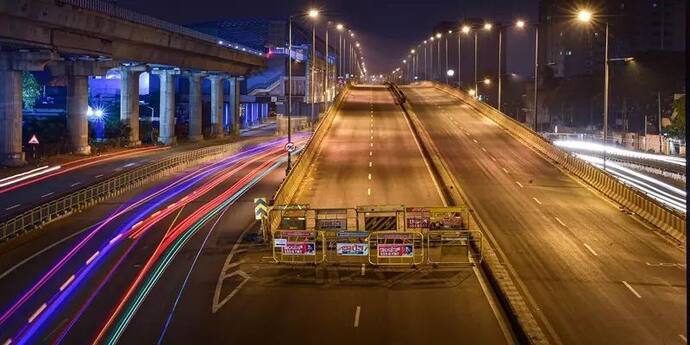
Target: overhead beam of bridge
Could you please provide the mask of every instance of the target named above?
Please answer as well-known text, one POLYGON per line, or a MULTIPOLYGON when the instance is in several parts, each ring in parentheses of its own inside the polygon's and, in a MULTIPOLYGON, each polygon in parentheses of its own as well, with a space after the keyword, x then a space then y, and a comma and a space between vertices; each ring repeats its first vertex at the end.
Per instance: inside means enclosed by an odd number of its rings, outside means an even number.
POLYGON ((11 45, 53 50, 63 54, 73 54, 110 57, 115 60, 130 61, 137 61, 204 70, 218 71, 238 75, 244 75, 265 66, 265 59, 261 56, 238 50, 194 37, 110 16, 106 14, 81 8, 62 2, 39 0, 28 0, 24 1, 0 1, 0 42, 11 45))

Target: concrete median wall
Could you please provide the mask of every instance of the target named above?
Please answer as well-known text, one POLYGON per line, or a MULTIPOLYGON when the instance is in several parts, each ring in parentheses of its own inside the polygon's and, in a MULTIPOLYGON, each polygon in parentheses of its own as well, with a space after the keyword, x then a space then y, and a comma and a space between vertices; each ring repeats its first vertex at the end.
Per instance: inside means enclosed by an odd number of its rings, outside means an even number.
POLYGON ((677 240, 686 243, 686 215, 669 208, 639 191, 628 186, 611 175, 555 146, 532 130, 492 107, 476 100, 461 91, 446 85, 434 84, 434 87, 460 99, 481 114, 489 118, 505 129, 516 138, 545 156, 558 167, 562 168, 591 186, 611 199, 637 214, 645 220, 659 228, 677 240))

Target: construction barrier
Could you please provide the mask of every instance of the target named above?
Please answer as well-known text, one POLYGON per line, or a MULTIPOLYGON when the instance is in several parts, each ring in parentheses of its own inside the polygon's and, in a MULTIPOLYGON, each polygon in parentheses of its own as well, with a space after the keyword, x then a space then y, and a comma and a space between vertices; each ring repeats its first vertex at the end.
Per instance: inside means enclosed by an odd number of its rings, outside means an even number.
POLYGON ((322 232, 306 230, 277 230, 273 232, 272 250, 274 262, 292 264, 317 264, 325 261, 325 246, 322 232))

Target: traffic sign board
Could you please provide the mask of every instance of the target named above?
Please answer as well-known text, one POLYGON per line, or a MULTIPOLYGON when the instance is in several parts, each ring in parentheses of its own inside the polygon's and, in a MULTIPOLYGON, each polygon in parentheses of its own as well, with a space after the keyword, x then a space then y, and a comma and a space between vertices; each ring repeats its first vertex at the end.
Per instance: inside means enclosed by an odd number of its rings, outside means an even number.
POLYGON ((38 145, 39 143, 39 141, 35 134, 33 134, 28 142, 28 144, 34 145, 38 145))
POLYGON ((289 142, 285 145, 285 149, 286 151, 291 153, 295 151, 296 147, 294 143, 293 142, 289 142))
POLYGON ((267 203, 267 199, 265 198, 256 198, 254 199, 255 205, 255 219, 260 220, 267 217, 268 209, 267 203))

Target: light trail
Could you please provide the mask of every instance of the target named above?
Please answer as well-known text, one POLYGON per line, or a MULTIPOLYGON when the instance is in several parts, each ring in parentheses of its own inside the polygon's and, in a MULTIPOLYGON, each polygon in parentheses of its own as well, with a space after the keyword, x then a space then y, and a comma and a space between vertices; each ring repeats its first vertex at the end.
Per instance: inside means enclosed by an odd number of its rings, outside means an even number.
POLYGON ((171 233, 162 240, 156 250, 151 256, 114 311, 93 342, 95 344, 104 341, 108 344, 116 343, 124 330, 148 294, 172 260, 191 236, 207 222, 220 212, 224 208, 230 205, 268 173, 282 164, 285 158, 281 157, 263 163, 257 168, 237 182, 231 187, 208 203, 201 207, 175 227, 171 233), (130 304, 127 300, 134 294, 137 287, 152 268, 153 272, 144 282, 142 288, 137 292, 130 304), (113 330, 110 334, 106 334, 113 323, 115 323, 113 330), (158 261, 160 256, 164 256, 162 260, 158 261), (118 320, 119 315, 123 317, 118 320), (125 309, 124 314, 120 314, 125 309))
MULTIPOLYGON (((147 212, 149 212, 167 200, 177 195, 207 176, 218 171, 231 164, 243 158, 279 144, 281 140, 275 140, 235 154, 218 163, 198 169, 175 180, 159 189, 145 195, 126 207, 121 207, 102 222, 76 245, 45 274, 25 293, 8 309, 0 317, 0 326, 4 323, 42 287, 71 259, 85 246, 87 242, 91 239, 102 229, 112 221, 122 215, 148 202, 157 196, 162 196, 161 200, 137 215, 134 218, 124 229, 129 229, 133 223, 140 222, 147 212)), ((111 239, 109 245, 113 245, 118 242, 111 239)), ((106 253, 111 247, 106 246, 104 249, 106 253)), ((45 312, 43 316, 49 315, 51 312, 45 312)), ((76 283, 72 283, 70 287, 76 286, 76 283)), ((96 262, 101 260, 97 257, 96 262)), ((49 307, 50 311, 54 310, 49 307)), ((77 282, 81 280, 77 278, 77 282)))
POLYGON ((686 166, 686 159, 678 157, 659 155, 646 153, 623 149, 616 147, 589 142, 574 140, 554 140, 553 144, 560 147, 573 150, 579 150, 600 153, 606 152, 607 155, 626 157, 655 161, 665 162, 681 166, 686 166))
POLYGON ((7 192, 53 177, 78 169, 111 160, 140 154, 169 149, 169 147, 144 147, 146 148, 131 149, 126 151, 118 152, 92 157, 84 158, 66 163, 61 165, 48 168, 51 171, 44 171, 42 170, 35 173, 21 176, 20 179, 15 180, 11 183, 0 182, 0 187, 8 187, 6 188, 0 188, 0 194, 7 192))
MULTIPOLYGON (((610 173, 627 184, 641 191, 664 204, 684 213, 686 213, 687 205, 687 193, 680 189, 649 176, 645 175, 616 163, 607 160, 606 165, 606 171, 610 173)), ((592 164, 598 168, 603 170, 603 160, 602 158, 576 153, 576 157, 592 164)))
MULTIPOLYGON (((112 248, 124 239, 123 233, 130 230, 133 225, 143 221, 145 216, 166 201, 184 191, 202 179, 246 157, 265 151, 278 152, 272 147, 281 147, 281 140, 275 140, 238 153, 218 163, 197 170, 178 179, 154 192, 144 196, 124 209, 120 209, 112 215, 76 246, 36 284, 9 309, 5 312, 0 320, 0 325, 4 322, 22 305, 60 269, 64 266, 67 260, 71 259, 95 233, 117 217, 139 206, 157 196, 161 196, 161 200, 137 215, 125 226, 121 228, 121 232, 111 239, 99 252, 89 259, 87 265, 73 275, 78 278, 72 278, 69 286, 63 289, 47 302, 49 306, 35 322, 25 325, 14 339, 30 339, 34 333, 67 297, 76 289, 82 279, 103 259, 112 248), (164 192, 171 192, 165 196, 164 192), (173 187, 179 187, 173 191, 173 187)), ((188 195, 181 199, 187 202, 179 203, 178 208, 204 194, 200 193, 193 198, 188 195)), ((160 220, 165 216, 162 211, 158 211, 148 217, 160 220)), ((143 225, 137 229, 143 229, 147 225, 143 225)), ((230 176, 228 174, 224 174, 225 179, 230 176)), ((204 190, 209 191, 211 187, 204 190)))

